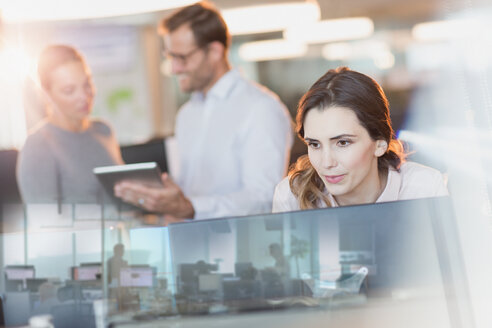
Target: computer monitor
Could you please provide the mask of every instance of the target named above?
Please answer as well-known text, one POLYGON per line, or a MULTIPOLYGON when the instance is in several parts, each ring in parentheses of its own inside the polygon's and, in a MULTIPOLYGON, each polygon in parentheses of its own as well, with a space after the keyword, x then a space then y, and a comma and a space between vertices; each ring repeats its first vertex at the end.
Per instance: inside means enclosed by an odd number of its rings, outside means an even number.
POLYGON ((5 281, 5 288, 7 292, 17 292, 21 291, 25 289, 25 281, 21 279, 10 279, 5 281))
POLYGON ((180 282, 185 283, 191 283, 195 281, 197 277, 198 273, 198 271, 196 267, 196 264, 192 263, 183 263, 179 265, 179 278, 180 282))
POLYGON ((155 268, 148 266, 130 266, 128 267, 124 267, 120 269, 120 287, 150 287, 154 286, 155 268))
MULTIPOLYGON (((235 276, 238 277, 245 278, 252 275, 251 274, 253 269, 253 264, 250 262, 236 262, 235 265, 235 276)), ((254 279, 254 275, 253 277, 250 279, 254 279)))
POLYGON ((100 265, 82 265, 84 266, 77 267, 73 267, 72 272, 72 279, 78 281, 98 280, 99 279, 102 272, 102 266, 100 265))
POLYGON ((31 278, 31 279, 35 277, 35 270, 34 266, 26 265, 27 266, 20 265, 18 266, 9 266, 5 267, 5 273, 7 280, 21 280, 25 281, 26 279, 31 278))
POLYGON ((31 292, 35 293, 39 292, 39 287, 44 283, 48 281, 48 279, 42 278, 32 278, 34 279, 29 278, 27 279, 26 280, 26 289, 30 291, 31 292))
POLYGON ((219 291, 222 287, 222 275, 218 274, 200 274, 198 277, 198 290, 201 292, 215 292, 219 291))

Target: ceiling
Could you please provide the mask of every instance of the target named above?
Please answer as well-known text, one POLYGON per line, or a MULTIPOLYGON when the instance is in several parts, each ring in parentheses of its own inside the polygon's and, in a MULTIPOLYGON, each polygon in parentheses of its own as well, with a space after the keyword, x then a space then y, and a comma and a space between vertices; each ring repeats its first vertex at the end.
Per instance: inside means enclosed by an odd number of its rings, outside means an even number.
MULTIPOLYGON (((417 23, 423 22, 431 20, 442 19, 444 15, 469 5, 470 0, 356 0, 317 0, 321 11, 321 19, 327 19, 362 16, 370 17, 375 22, 375 28, 393 29, 410 28, 417 23)), ((165 10, 165 11, 123 17, 109 18, 104 21, 111 23, 136 24, 155 24, 163 17, 169 14, 173 10, 165 10)), ((227 9, 248 6, 293 2, 297 2, 300 0, 211 0, 220 9, 227 9)), ((474 1, 475 4, 483 0, 474 1)))

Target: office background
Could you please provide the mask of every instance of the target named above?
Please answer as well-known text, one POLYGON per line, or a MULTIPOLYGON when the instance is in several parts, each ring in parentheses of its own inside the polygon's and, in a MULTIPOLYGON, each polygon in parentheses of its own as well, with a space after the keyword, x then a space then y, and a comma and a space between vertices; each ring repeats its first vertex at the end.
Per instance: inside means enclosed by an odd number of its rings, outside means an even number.
MULTIPOLYGON (((370 18, 369 28, 351 36, 333 36, 323 41, 301 40, 295 38, 295 30, 291 30, 294 49, 275 55, 265 53, 263 58, 247 57, 262 54, 258 48, 248 52, 251 41, 289 40, 288 26, 309 27, 309 10, 288 19, 291 24, 260 32, 234 32, 230 56, 232 63, 247 76, 277 93, 294 116, 297 101, 313 82, 328 69, 344 65, 372 76, 382 85, 389 98, 393 120, 400 138, 408 143, 412 160, 438 168, 447 175, 455 209, 466 262, 470 289, 474 301, 477 324, 487 322, 490 290, 486 288, 492 274, 490 251, 492 212, 491 200, 492 94, 492 39, 486 31, 491 31, 492 7, 488 1, 439 0, 383 0, 331 1, 319 0, 314 2, 319 9, 318 20, 364 17, 370 18)), ((20 149, 28 131, 44 114, 34 71, 35 59, 44 45, 52 43, 68 43, 77 47, 85 54, 92 69, 97 91, 93 115, 110 121, 121 145, 135 144, 157 137, 172 137, 176 112, 188 96, 181 93, 161 56, 162 43, 156 32, 156 23, 173 9, 155 10, 137 14, 67 20, 27 22, 15 15, 7 16, 16 8, 1 7, 3 12, 1 29, 0 62, 0 146, 3 151, 20 149)), ((78 264, 99 259, 103 246, 86 242, 100 237, 98 231, 79 231, 68 235, 43 235, 40 240, 27 241, 21 230, 26 221, 24 217, 3 224, 19 225, 18 232, 3 239, 3 254, 0 265, 34 262, 50 254, 52 260, 78 264), (57 246, 47 242, 56 236, 57 246)), ((274 1, 216 0, 215 4, 224 11, 257 5, 286 3, 293 4, 297 1, 274 1)), ((67 217, 53 215, 54 225, 71 224, 73 212, 67 209, 67 217)), ((61 272, 53 272, 49 261, 37 268, 38 274, 63 276, 61 272)), ((257 15, 242 25, 256 27, 263 21, 273 21, 276 17, 271 15, 262 20, 257 15)), ((143 261, 151 260, 150 255, 136 252, 130 254, 143 261)), ((90 221, 92 215, 89 208, 87 213, 74 216, 90 221)), ((304 152, 299 144, 294 150, 293 157, 304 152)), ((43 13, 31 4, 29 14, 43 13)), ((95 2, 85 5, 96 12, 98 7, 95 2)), ((286 4, 278 17, 288 16, 286 4)), ((156 236, 157 243, 164 242, 165 236, 156 236)), ((315 36, 313 32, 305 31, 300 35, 315 36)), ((277 43, 273 45, 274 50, 284 49, 277 43)), ((349 31, 346 26, 335 30, 349 31)), ((257 249, 259 256, 268 257, 257 249)))

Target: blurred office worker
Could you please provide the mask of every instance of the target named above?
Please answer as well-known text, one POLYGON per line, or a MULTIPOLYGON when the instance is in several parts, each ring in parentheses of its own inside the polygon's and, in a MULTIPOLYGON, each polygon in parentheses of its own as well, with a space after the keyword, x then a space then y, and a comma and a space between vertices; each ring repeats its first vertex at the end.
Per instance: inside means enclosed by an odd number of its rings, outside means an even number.
POLYGON ((110 127, 104 122, 90 118, 94 95, 94 88, 90 70, 83 56, 74 48, 64 45, 51 45, 43 50, 38 61, 38 72, 40 83, 46 99, 47 107, 47 118, 38 124, 30 134, 21 150, 17 170, 17 177, 23 201, 27 203, 38 202, 96 202, 101 195, 102 190, 92 171, 93 167, 123 163, 117 141, 110 127))
MULTIPOLYGON (((107 260, 108 282, 110 284, 116 280, 119 282, 121 269, 127 267, 128 267, 128 262, 125 260, 123 258, 125 250, 124 245, 120 243, 114 245, 113 250, 113 256, 107 260)), ((112 285, 118 285, 117 283, 115 284, 112 285)))
POLYGON ((116 194, 124 200, 149 210, 162 213, 177 218, 208 218, 269 212, 275 186, 284 176, 287 166, 293 137, 291 120, 288 111, 275 94, 243 78, 237 70, 231 68, 228 59, 230 37, 226 24, 218 11, 209 3, 201 2, 181 9, 160 23, 159 29, 164 38, 165 54, 171 62, 173 73, 177 75, 180 87, 183 91, 192 93, 191 98, 179 111, 175 130, 179 151, 180 173, 175 184, 167 174, 163 175, 164 189, 154 189, 130 183, 122 183, 115 188, 116 194))
POLYGON ((390 118, 388 101, 381 87, 371 78, 363 74, 343 67, 326 72, 308 91, 299 102, 297 117, 297 132, 308 148, 308 155, 299 158, 289 175, 277 186, 273 202, 273 211, 278 212, 313 208, 330 207, 448 195, 448 192, 441 173, 435 169, 411 162, 405 162, 405 156, 402 145, 395 137, 390 118))

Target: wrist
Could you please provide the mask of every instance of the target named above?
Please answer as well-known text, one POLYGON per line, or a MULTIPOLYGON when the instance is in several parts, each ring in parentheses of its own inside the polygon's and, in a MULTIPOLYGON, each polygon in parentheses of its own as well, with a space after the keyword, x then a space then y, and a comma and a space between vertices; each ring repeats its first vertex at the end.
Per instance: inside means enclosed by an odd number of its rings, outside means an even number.
POLYGON ((195 210, 192 203, 191 202, 188 198, 184 197, 182 200, 179 211, 178 217, 183 218, 190 219, 194 219, 195 214, 195 210))

